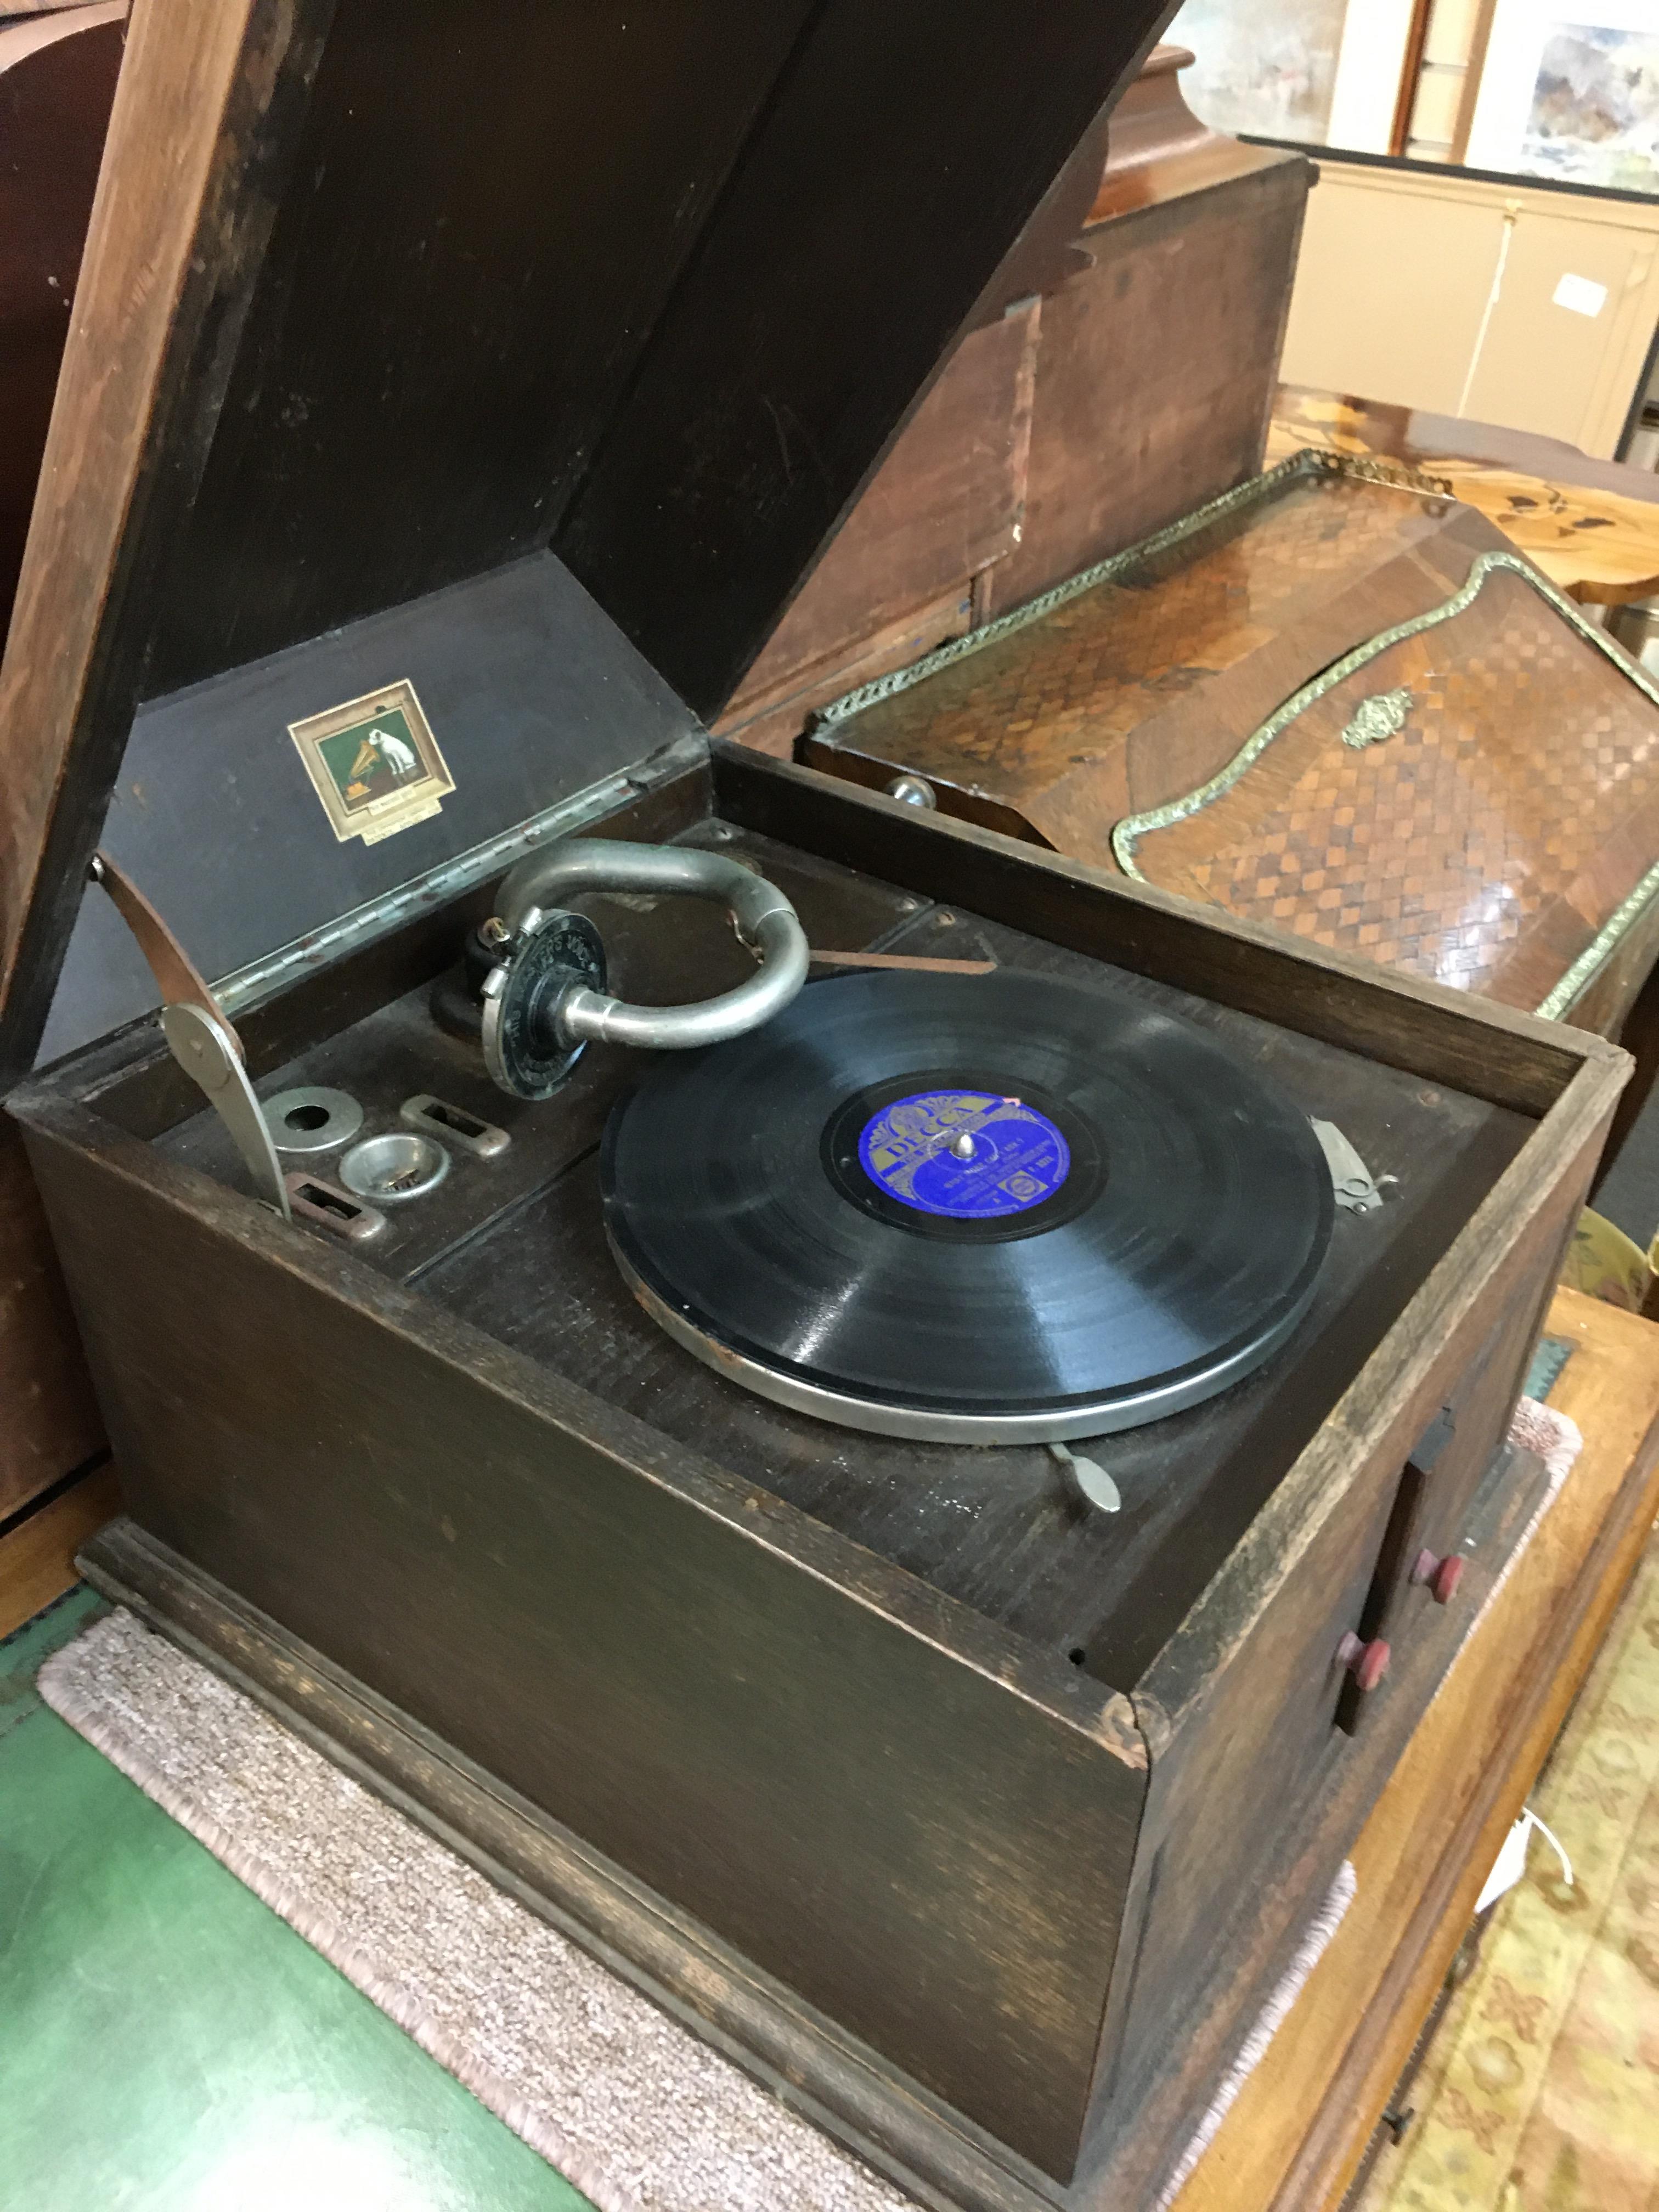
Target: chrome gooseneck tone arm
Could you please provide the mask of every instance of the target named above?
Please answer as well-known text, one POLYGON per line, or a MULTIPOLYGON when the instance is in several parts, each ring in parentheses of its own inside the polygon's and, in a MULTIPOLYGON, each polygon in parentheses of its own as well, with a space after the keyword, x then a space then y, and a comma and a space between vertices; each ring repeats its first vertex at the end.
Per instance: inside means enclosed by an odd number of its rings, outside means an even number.
POLYGON ((499 961, 484 984, 483 1045, 491 1075, 500 1086, 520 1097, 545 1097, 562 1081, 584 1043, 599 1040, 648 1049, 691 1049, 734 1038, 772 1018, 792 1000, 805 981, 810 957, 805 934, 788 900, 773 885, 728 857, 690 848, 595 840, 569 840, 520 864, 502 884, 497 919, 484 933, 499 946, 499 961), (604 951, 592 923, 557 908, 561 898, 596 890, 700 896, 724 903, 760 963, 754 976, 726 994, 678 1006, 657 1007, 626 1003, 605 993, 604 951))

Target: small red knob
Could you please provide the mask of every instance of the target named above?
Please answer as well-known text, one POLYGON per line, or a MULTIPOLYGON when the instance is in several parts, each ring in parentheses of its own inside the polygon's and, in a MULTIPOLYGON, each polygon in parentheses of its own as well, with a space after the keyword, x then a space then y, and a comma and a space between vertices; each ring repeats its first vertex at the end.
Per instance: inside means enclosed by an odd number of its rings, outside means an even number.
POLYGON ((1337 1658, 1352 1674, 1359 1690, 1366 1693, 1376 1688, 1388 1671, 1391 1656, 1390 1645, 1382 1638, 1364 1642, 1350 1632, 1343 1638, 1338 1649, 1337 1658))
POLYGON ((1463 1577, 1467 1562, 1462 1555, 1452 1554, 1441 1557, 1425 1548, 1419 1553, 1412 1571, 1411 1581, 1417 1585, 1430 1585, 1434 1601, 1441 1605, 1449 1604, 1455 1595, 1463 1577))
POLYGON ((1353 1676, 1361 1692, 1371 1692, 1379 1685, 1388 1670, 1391 1656, 1389 1643, 1380 1639, 1374 1639, 1365 1644, 1352 1669, 1353 1676))
POLYGON ((1441 1605, 1449 1604, 1456 1594, 1464 1575, 1467 1561, 1459 1555, 1449 1555, 1440 1562, 1431 1584, 1431 1594, 1436 1602, 1441 1605))

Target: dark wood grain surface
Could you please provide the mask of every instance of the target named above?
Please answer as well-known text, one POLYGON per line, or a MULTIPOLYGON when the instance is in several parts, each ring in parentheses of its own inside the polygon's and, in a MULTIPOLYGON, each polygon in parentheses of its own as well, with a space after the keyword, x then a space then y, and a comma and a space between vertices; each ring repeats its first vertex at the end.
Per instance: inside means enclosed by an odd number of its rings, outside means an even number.
POLYGON ((1109 218, 1085 230, 1079 242, 1091 264, 1045 301, 1042 354, 1034 396, 1027 503, 1019 548, 992 573, 987 611, 1001 614, 1095 561, 1133 544, 1260 470, 1311 170, 1297 157, 1268 159, 1224 139, 1228 157, 1201 175, 1156 166, 1120 173, 1109 218))
POLYGON ((8 763, 0 878, 0 1081, 30 1062, 136 704, 552 542, 681 696, 706 714, 727 697, 1024 232, 1079 198, 1067 160, 1149 45, 1170 0, 1069 1, 1032 21, 1008 0, 892 14, 866 0, 696 10, 424 0, 392 22, 370 0, 248 0, 146 12, 130 43, 110 139, 122 186, 94 205, 50 483, 0 690, 7 726, 33 732, 32 757, 8 763))
POLYGON ((21 562, 123 44, 127 0, 98 0, 100 4, 0 24, 0 640, 3 640, 21 562))
MULTIPOLYGON (((718 1431, 729 1465, 875 1552, 1121 1688, 1130 1687, 1320 1422, 1342 1379, 1364 1359, 1462 1219, 1506 1166, 1533 1124, 1514 1113, 1097 963, 752 835, 727 832, 720 848, 755 864, 793 898, 814 945, 969 957, 1103 985, 1201 1026, 1315 1115, 1341 1126, 1376 1176, 1395 1177, 1382 1215, 1340 1215, 1317 1299, 1292 1348, 1211 1405, 1087 1447, 1113 1469, 1126 1509, 1113 1521, 1078 1510, 1046 1449, 955 1450, 875 1438, 826 1455, 822 1424, 757 1400, 671 1345, 636 1306, 615 1271, 601 1230, 595 1149, 606 1113, 641 1071, 637 1054, 596 1048, 551 1106, 527 1106, 494 1091, 477 1048, 434 1030, 424 982, 312 1048, 272 1063, 254 1039, 262 1095, 312 1083, 342 1087, 366 1107, 366 1131, 395 1127, 402 1100, 424 1090, 513 1132, 509 1151, 489 1162, 455 1153, 447 1178, 427 1200, 387 1209, 387 1232, 365 1252, 366 1264, 425 1290, 488 1333, 695 1447, 718 1431)), ((712 907, 597 897, 581 902, 601 928, 621 994, 664 1004, 733 986, 750 970, 723 918, 712 907)), ((242 1189, 247 1175, 217 1117, 198 1109, 159 1139, 168 1156, 242 1189)), ((332 1173, 331 1159, 295 1157, 289 1164, 332 1173)), ((708 844, 726 825, 688 833, 708 844)))
POLYGON ((930 641, 968 627, 975 578, 1014 550, 1024 523, 1033 389, 1041 351, 1041 298, 1032 298, 994 322, 967 334, 726 708, 719 726, 748 742, 787 755, 810 709, 847 687, 836 678, 852 655, 864 653, 901 618, 932 603, 958 599, 930 641))
POLYGON ((1650 1538, 1659 1492, 1654 1474, 1659 1384, 1659 1339, 1641 1319, 1571 1291, 1559 1292, 1548 1316, 1549 1332, 1574 1345, 1572 1359, 1550 1393, 1552 1406, 1577 1422, 1586 1441, 1570 1481, 1454 1665, 1353 1850, 1359 1898, 1181 2203, 1182 2212, 1335 2212, 1386 2110, 1401 2108, 1394 2092, 1468 1929, 1475 1903, 1502 1841, 1532 1789, 1650 1538))
MULTIPOLYGON (((1315 1911, 1361 1817, 1372 1772, 1389 1771, 1542 1492, 1542 1469, 1525 1453, 1493 1459, 1537 1340, 1540 1319, 1605 1125, 1606 1101, 1590 1140, 1582 1140, 1569 1177, 1516 1226, 1498 1291, 1478 1318, 1469 1314, 1420 1348, 1433 1364, 1429 1400, 1449 1410, 1455 1435, 1425 1501, 1411 1483, 1407 1444, 1391 1447, 1401 1484, 1378 1497, 1352 1488, 1346 1506, 1284 1570, 1265 1607, 1259 1580, 1230 1625, 1225 1575, 1206 1595, 1209 1620, 1188 1648, 1153 1669, 1135 1702, 1154 1752, 1146 1844, 1158 1856, 1160 1912, 1141 1954, 1141 1970, 1123 2032, 1126 2057, 1119 2093, 1156 2071, 1146 2052, 1146 2027, 1160 2014, 1160 1989, 1216 1990, 1264 1967, 1275 1939, 1291 1942, 1315 1911), (1393 1662, 1380 1688, 1359 1697, 1333 1676, 1329 1597, 1339 1625, 1389 1640, 1393 1662), (1449 1607, 1407 1579, 1419 1544, 1431 1537, 1470 1546, 1465 1585, 1449 1607), (1222 1852, 1237 1868, 1244 1894, 1224 1925, 1213 1915, 1211 1869, 1222 1852), (1243 1774, 1282 1814, 1282 1826, 1228 1816, 1243 1774), (1176 1684, 1207 1641, 1215 1657, 1199 1692, 1176 1684), (1400 1503, 1407 1507, 1398 1545, 1389 1545, 1382 1519, 1400 1503), (1382 1590, 1372 1578, 1377 1570, 1399 1575, 1399 1587, 1382 1590), (1334 1691, 1340 1726, 1329 1726, 1334 1691)), ((1294 1544, 1294 1514, 1279 1507, 1273 1541, 1294 1544)), ((1206 2020, 1227 2008, 1200 2002, 1206 2020)), ((1260 1524, 1244 1549, 1267 1539, 1260 1524)))
MULTIPOLYGON (((1187 1812, 1222 1790, 1227 1735, 1192 1741, 1181 1764, 1181 1785, 1189 1794, 1178 1809, 1167 1800, 1143 1826, 1144 1865, 1160 1877, 1154 1893, 1157 1944, 1188 1942, 1185 1955, 1173 1960, 1150 1943, 1140 1953, 1141 2034, 1131 2025, 1117 2045, 1126 2062, 1116 2075, 1102 2071, 1101 2111, 1121 2100, 1137 2108, 1141 2129, 1133 2138, 1102 2132, 1075 2191, 1091 2212, 1153 2195, 1169 2170, 1160 2144, 1188 2142, 1207 2111, 1210 2084, 1239 2047, 1228 2021, 1254 2021, 1279 1981, 1313 1918, 1326 1905, 1340 1864, 1437 1687, 1462 1630, 1442 1616, 1433 1634, 1404 1654, 1390 1675, 1391 1700, 1356 1743, 1337 1730, 1272 1741, 1266 1766, 1251 1767, 1243 1744, 1238 1756, 1267 1793, 1285 1787, 1279 1836, 1250 1875, 1222 1893, 1211 1879, 1196 1922, 1172 1905, 1164 1882, 1174 1871, 1187 1812), (1158 2007, 1157 1990, 1172 1966, 1182 1982, 1190 2040, 1179 2064, 1163 2063, 1144 2032, 1158 2007)), ((1490 1514, 1480 1525, 1494 1571, 1510 1554, 1544 1491, 1543 1468, 1528 1454, 1510 1454, 1494 1469, 1490 1514)), ((1290 1694, 1290 1714, 1297 1712, 1296 1632, 1292 1628, 1258 1650, 1263 1680, 1290 1694)), ((1304 1621, 1301 1654, 1304 1669, 1317 1669, 1325 1638, 1304 1621)), ((1310 1577, 1335 1563, 1321 1537, 1306 1559, 1310 1577)), ((1227 1853, 1249 1864, 1249 1844, 1230 1835, 1227 1853)), ((1207 1851, 1193 1835, 1190 1863, 1202 1865, 1207 1851)))
POLYGON ((1038 37, 1000 0, 973 15, 892 16, 855 0, 653 11, 647 37, 629 9, 426 3, 390 24, 376 9, 349 0, 336 11, 198 500, 161 586, 165 605, 145 688, 154 696, 550 541, 693 705, 708 713, 726 698, 1031 213, 1167 9, 1143 0, 1107 19, 1081 3, 1047 14, 1038 37))
MULTIPOLYGON (((1625 1070, 1616 1053, 1218 914, 725 750, 712 776, 735 828, 793 844, 819 922, 936 949, 972 928, 1010 961, 1113 964, 1144 1000, 1190 1010, 1401 1166, 1397 1202, 1346 1240, 1305 1356, 1240 1428, 1132 1471, 1119 1582, 1026 1462, 992 1496, 981 1454, 929 1484, 969 1533, 949 1537, 915 1494, 923 1459, 739 1406, 641 1320, 598 1248, 589 1173, 603 1068, 571 1138, 525 1141, 505 1204, 469 1199, 380 1269, 286 1224, 189 1161, 193 1098, 147 1031, 104 1040, 17 1097, 162 1617, 206 1622, 206 1577, 279 1630, 267 1680, 295 1685, 319 1654, 360 1733, 387 1723, 537 1811, 517 1846, 564 1828, 751 1974, 792 1992, 808 2087, 875 2160, 978 2206, 1066 2205, 1080 2154, 1107 2201, 1132 2201, 1207 2095, 1291 1928, 1433 1684, 1440 1645, 1419 1643, 1377 1728, 1346 1735, 1329 1656, 1424 1419, 1485 1346, 1575 1202, 1625 1070), (1257 1922, 1243 1900, 1278 1836, 1286 1872, 1257 1922), (1233 1909, 1197 1978, 1189 1944, 1222 1896, 1233 1909), (862 2045, 881 2090, 847 2090, 845 2053, 862 2045), (1117 2082, 1087 2138, 1097 2071, 1117 2082)), ((136 702, 552 540, 652 664, 700 711, 725 701, 1024 236, 1047 271, 1079 177, 1057 176, 1170 10, 1167 0, 885 9, 868 0, 678 13, 416 0, 394 36, 373 0, 181 0, 140 13, 112 125, 122 189, 100 195, 0 708, 31 747, 6 766, 0 896, 3 1080, 29 1065, 136 702)), ((461 1069, 420 1054, 415 1002, 478 894, 303 981, 246 1024, 256 1080, 367 1040, 383 1107, 410 1073, 461 1069)), ((740 2006, 706 2000, 735 2039, 740 2006)))
POLYGON ((883 2168, 930 2212, 1055 2212, 1065 2192, 772 1978, 531 1802, 179 1554, 125 1518, 102 1531, 83 1551, 81 1564, 94 1586, 227 1677, 340 1766, 438 1834, 446 1844, 763 2082, 780 2100, 863 2156, 878 2142, 883 2168))
POLYGON ((104 1448, 102 1425, 39 1196, 29 1170, 19 1130, 9 1123, 0 1126, 0 1402, 7 1409, 0 1425, 0 1521, 16 1510, 104 1448))
POLYGON ((816 12, 810 0, 725 0, 716 11, 673 0, 641 19, 623 0, 592 6, 506 0, 419 0, 391 15, 362 0, 343 0, 332 17, 252 307, 246 323, 199 495, 157 589, 157 630, 144 687, 153 697, 544 545, 586 466, 799 33, 816 12))
POLYGON ((37 503, 0 675, 0 726, 7 733, 4 775, 0 777, 0 1088, 32 1065, 132 717, 155 614, 153 586, 188 510, 279 189, 287 124, 317 58, 323 0, 181 0, 165 9, 145 8, 130 30, 42 471, 47 495, 37 503))
POLYGON ((603 1237, 595 1157, 590 1150, 529 1209, 428 1273, 422 1285, 434 1297, 518 1349, 625 1406, 688 1445, 717 1432, 729 1464, 863 1546, 1120 1689, 1131 1689, 1328 1412, 1343 1378, 1362 1363, 1461 1221, 1512 1157, 1531 1126, 1520 1117, 1297 1039, 1288 1045, 1260 1025, 953 912, 948 927, 936 909, 884 941, 896 949, 994 956, 1001 964, 1131 991, 1150 1008, 1195 1020, 1311 1112, 1338 1121, 1377 1171, 1399 1176, 1382 1215, 1340 1216, 1315 1307, 1289 1348, 1222 1398, 1150 1426, 1078 1445, 1110 1469, 1125 1504, 1113 1517, 1079 1510, 1053 1456, 1042 1447, 987 1450, 828 1436, 822 1424, 754 1398, 665 1340, 620 1282, 603 1237))
POLYGON ((1101 110, 1133 75, 1172 9, 1164 0, 1125 0, 1108 12, 1088 0, 1054 0, 1036 14, 1008 0, 927 0, 896 12, 881 0, 834 0, 816 18, 692 267, 662 319, 646 360, 552 545, 693 708, 711 717, 763 646, 787 599, 946 357, 976 302, 1101 110))
POLYGON ((93 1361, 110 1391, 106 1409, 129 1506, 144 1526, 605 1851, 1017 2149, 1057 2171, 1068 2166, 1080 2131, 1093 2036, 1134 1832, 1139 1771, 1096 1732, 1103 1692, 1060 1663, 1042 1702, 1006 1693, 1012 1642, 981 1630, 988 1671, 953 1650, 872 1597, 899 1578, 708 1459, 488 1340, 434 1303, 385 1284, 366 1302, 355 1269, 327 1245, 300 1240, 213 1185, 215 1223, 122 1164, 125 1137, 97 1164, 64 1133, 35 1139, 93 1361))
POLYGON ((1198 125, 1180 99, 1177 73, 1191 56, 1160 46, 1112 112, 1103 174, 1097 132, 1081 144, 1067 173, 1092 154, 1098 188, 1077 210, 1074 229, 1042 252, 1022 240, 987 296, 998 319, 968 333, 720 719, 721 731, 786 755, 815 707, 908 660, 894 611, 929 611, 919 633, 929 646, 979 623, 1227 490, 1259 471, 1310 171, 1302 160, 1243 145, 1198 125), (1012 391, 996 380, 1018 367, 1012 391))
MULTIPOLYGON (((1540 1317, 1607 1128, 1623 1070, 1588 1065, 1539 1137, 1537 1175, 1512 1167, 1476 1217, 1478 1262, 1471 1271, 1437 1270, 1414 1307, 1412 1329, 1395 1343, 1396 1416, 1384 1419, 1373 1388, 1388 1360, 1362 1376, 1138 1688, 1134 1705, 1153 1754, 1146 1850, 1160 1837, 1158 1926, 1143 1950, 1137 2000, 1155 2019, 1160 1985, 1212 1992, 1198 2002, 1200 2045, 1230 2008, 1219 1991, 1249 1985, 1259 2003, 1273 1984, 1274 1939, 1285 1945, 1321 1903, 1339 1858, 1440 1679, 1469 1616, 1419 1587, 1403 1595, 1385 1623, 1376 1586, 1351 1623, 1390 1626, 1395 1662, 1380 1688, 1358 1702, 1346 1688, 1335 1732, 1297 1730, 1292 1717, 1312 1698, 1332 1621, 1316 1594, 1338 1588, 1346 1607, 1368 1594, 1313 1563, 1346 1515, 1376 1510, 1362 1486, 1345 1486, 1345 1506, 1310 1536, 1300 1484, 1311 1478, 1325 1492, 1340 1460, 1353 1464, 1354 1448, 1401 1471, 1411 1501, 1409 1457, 1429 1420, 1449 1405, 1456 1427, 1449 1517, 1438 1522, 1474 1540, 1468 1599, 1476 1606, 1535 1503, 1537 1474, 1471 1487, 1468 1478, 1486 1467, 1535 1342, 1540 1317), (1278 1837, 1227 1817, 1228 1776, 1247 1771, 1286 1813, 1278 1837), (1227 1927, 1210 1918, 1217 1851, 1258 1869, 1227 1927)), ((1148 2087, 1149 2109, 1195 2123, 1197 2106, 1172 2075, 1148 2087)), ((1124 2033, 1130 2069, 1147 2067, 1132 2003, 1124 2033)), ((1379 1525, 1379 1571, 1390 1557, 1379 1525)))

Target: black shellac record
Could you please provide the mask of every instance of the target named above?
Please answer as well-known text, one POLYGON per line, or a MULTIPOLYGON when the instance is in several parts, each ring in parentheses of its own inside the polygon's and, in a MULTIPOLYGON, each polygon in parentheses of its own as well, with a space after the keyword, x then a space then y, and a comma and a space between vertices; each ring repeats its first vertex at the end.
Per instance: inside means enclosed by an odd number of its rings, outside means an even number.
POLYGON ((1138 1425, 1216 1394, 1269 1358, 1306 1311, 1332 1229, 1329 1170, 1307 1121, 1291 1102, 1193 1027, 1148 1011, 1127 994, 1006 969, 981 978, 873 971, 809 986, 780 1017, 747 1036, 691 1055, 665 1055, 610 1118, 601 1158, 607 1230, 617 1260, 650 1313, 692 1352, 761 1394, 854 1427, 935 1440, 1038 1441, 1138 1425))

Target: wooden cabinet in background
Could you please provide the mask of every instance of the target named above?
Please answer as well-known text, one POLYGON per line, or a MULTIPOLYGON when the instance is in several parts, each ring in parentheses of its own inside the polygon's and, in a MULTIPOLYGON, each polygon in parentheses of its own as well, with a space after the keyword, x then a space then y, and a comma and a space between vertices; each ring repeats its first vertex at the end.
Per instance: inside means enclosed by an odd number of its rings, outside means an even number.
MULTIPOLYGON (((100 0, 0 24, 0 640, 3 640, 23 553, 123 44, 128 0, 100 0)), ((101 1448, 102 1431, 39 1201, 15 1129, 0 1124, 0 1522, 101 1448)))
POLYGON ((1198 124, 1182 100, 1178 74, 1193 58, 1183 48, 1158 47, 1111 118, 1109 137, 1090 137, 1050 199, 1051 220, 1036 246, 1024 242, 986 291, 978 317, 735 694, 717 729, 768 751, 787 755, 810 709, 990 618, 1256 474, 1261 464, 1311 167, 1301 156, 1240 144, 1198 124))
POLYGON ((1372 161, 1334 150, 1321 155, 1321 185, 1310 213, 1286 334, 1284 375, 1291 382, 1560 439, 1595 457, 1613 457, 1644 386, 1659 310, 1659 202, 1651 198, 1372 161))

